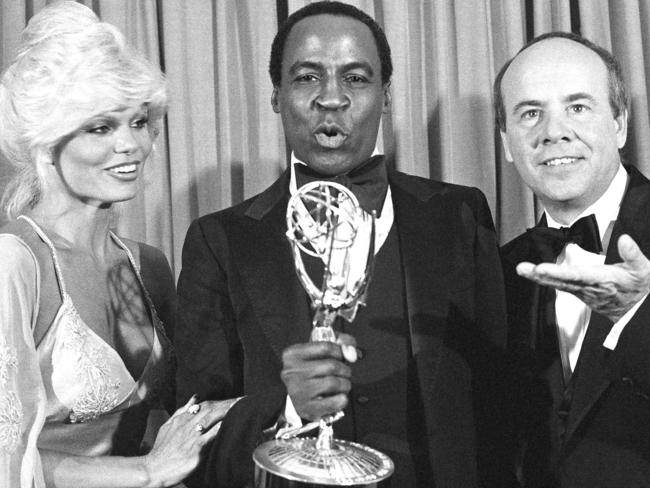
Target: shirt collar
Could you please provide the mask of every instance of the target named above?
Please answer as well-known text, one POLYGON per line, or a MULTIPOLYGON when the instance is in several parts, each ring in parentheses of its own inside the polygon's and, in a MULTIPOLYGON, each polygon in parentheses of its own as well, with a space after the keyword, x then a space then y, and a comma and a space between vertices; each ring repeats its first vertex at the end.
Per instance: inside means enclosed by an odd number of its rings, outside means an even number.
MULTIPOLYGON (((387 237, 394 220, 394 210, 392 200, 390 184, 389 184, 386 192, 386 196, 382 208, 381 215, 376 220, 376 229, 375 254, 379 251, 387 237)), ((290 196, 297 194, 297 187, 294 164, 306 164, 297 158, 292 150, 291 156, 290 171, 290 181, 289 186, 290 196)), ((372 156, 382 154, 375 146, 372 156)))
MULTIPOLYGON (((618 171, 607 189, 599 199, 586 209, 572 221, 569 226, 579 219, 590 214, 594 214, 598 224, 601 240, 603 239, 612 221, 616 220, 620 209, 620 205, 626 190, 628 175, 622 164, 619 164, 618 171)), ((553 219, 548 212, 545 212, 548 227, 559 228, 564 226, 553 219)))
MULTIPOLYGON (((289 190, 292 197, 297 191, 297 186, 294 165, 297 164, 308 165, 296 157, 294 151, 291 152, 290 171, 290 183, 289 190)), ((381 154, 376 145, 371 156, 372 157, 381 154)))
MULTIPOLYGON (((290 181, 289 186, 290 196, 294 196, 297 192, 297 185, 294 165, 299 164, 306 165, 306 163, 298 159, 293 151, 291 152, 290 173, 290 181)), ((381 222, 385 211, 390 212, 390 217, 383 219, 392 223, 393 218, 392 214, 393 214, 390 186, 389 184, 382 207, 381 216, 377 219, 381 222)), ((371 156, 372 157, 381 154, 376 145, 371 156)))

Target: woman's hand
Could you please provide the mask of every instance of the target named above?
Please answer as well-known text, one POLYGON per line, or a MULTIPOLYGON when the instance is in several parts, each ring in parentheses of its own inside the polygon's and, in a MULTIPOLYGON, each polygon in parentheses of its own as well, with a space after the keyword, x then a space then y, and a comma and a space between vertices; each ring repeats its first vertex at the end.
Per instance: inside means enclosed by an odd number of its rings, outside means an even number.
POLYGON ((199 463, 202 448, 216 436, 221 425, 221 421, 228 411, 240 398, 220 401, 207 401, 196 404, 196 398, 192 397, 186 405, 178 409, 160 428, 150 453, 144 456, 144 465, 151 481, 151 486, 158 487, 171 486, 180 482, 194 470, 199 463))

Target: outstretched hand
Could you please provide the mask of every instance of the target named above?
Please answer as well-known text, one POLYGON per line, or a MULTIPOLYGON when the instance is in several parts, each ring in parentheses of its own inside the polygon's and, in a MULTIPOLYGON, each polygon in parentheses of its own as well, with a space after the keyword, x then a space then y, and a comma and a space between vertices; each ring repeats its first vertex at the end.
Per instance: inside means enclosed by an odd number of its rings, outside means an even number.
POLYGON ((634 240, 628 235, 622 235, 617 242, 619 254, 623 261, 619 263, 607 265, 559 265, 551 263, 542 263, 537 265, 527 262, 520 263, 516 269, 518 274, 539 284, 572 293, 595 311, 607 317, 613 322, 617 321, 650 291, 650 260, 643 254, 634 240))

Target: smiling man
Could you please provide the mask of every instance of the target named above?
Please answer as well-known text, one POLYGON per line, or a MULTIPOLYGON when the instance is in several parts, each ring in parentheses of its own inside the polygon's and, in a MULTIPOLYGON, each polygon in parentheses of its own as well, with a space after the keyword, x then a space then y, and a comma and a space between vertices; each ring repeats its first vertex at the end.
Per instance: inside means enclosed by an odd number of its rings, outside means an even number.
MULTIPOLYGON (((272 107, 280 115, 292 155, 290 167, 270 188, 237 206, 197 219, 188 230, 178 288, 180 304, 175 340, 178 358, 178 402, 197 392, 202 400, 243 396, 224 421, 198 485, 237 487, 253 481, 252 451, 268 434, 281 427, 297 426, 343 409, 346 416, 334 425, 335 437, 364 443, 389 455, 396 464, 392 487, 446 487, 505 486, 499 464, 506 459, 500 439, 505 424, 498 382, 503 373, 497 370, 505 345, 505 304, 494 229, 484 196, 477 190, 406 175, 392 169, 375 148, 381 116, 390 109, 391 58, 389 45, 378 23, 354 7, 336 2, 315 2, 293 13, 280 28, 272 46, 270 72, 273 84, 272 107), (374 274, 368 292, 367 307, 361 308, 353 324, 338 325, 339 343, 309 343, 312 321, 309 300, 296 274, 285 221, 288 199, 306 181, 329 178, 351 186, 370 220, 370 212, 377 212, 374 274)), ((324 264, 316 259, 305 266, 322 277, 324 264)))
POLYGON ((614 487, 650 486, 650 305, 645 298, 650 290, 650 262, 644 257, 650 253, 650 182, 632 166, 623 166, 619 152, 627 137, 628 100, 619 65, 610 53, 577 35, 553 32, 536 38, 503 67, 495 82, 495 107, 506 156, 545 208, 540 224, 502 247, 509 317, 509 347, 517 365, 519 394, 516 404, 520 442, 520 480, 525 487, 614 487))

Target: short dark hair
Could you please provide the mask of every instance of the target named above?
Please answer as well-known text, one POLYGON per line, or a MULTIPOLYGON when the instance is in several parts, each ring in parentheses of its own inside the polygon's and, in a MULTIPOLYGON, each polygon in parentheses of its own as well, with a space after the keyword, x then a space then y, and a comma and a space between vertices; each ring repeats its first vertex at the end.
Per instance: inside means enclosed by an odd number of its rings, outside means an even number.
POLYGON ((368 26, 374 38, 381 64, 381 77, 384 84, 390 81, 393 69, 392 65, 390 47, 383 31, 377 22, 365 13, 354 6, 336 1, 320 1, 308 5, 294 12, 281 24, 272 44, 269 67, 269 73, 274 86, 278 86, 281 81, 282 60, 285 44, 291 30, 295 24, 306 17, 323 14, 346 16, 358 20, 368 26))
POLYGON ((536 37, 519 50, 516 55, 506 62, 497 75, 493 88, 493 100, 496 122, 501 131, 505 131, 506 125, 506 115, 501 86, 502 80, 505 73, 510 65, 517 56, 531 46, 541 41, 552 38, 563 38, 571 40, 584 46, 596 53, 603 60, 608 72, 609 100, 612 111, 615 117, 619 116, 629 107, 629 98, 623 77, 620 65, 614 56, 607 50, 584 38, 579 35, 568 32, 550 32, 536 37))

